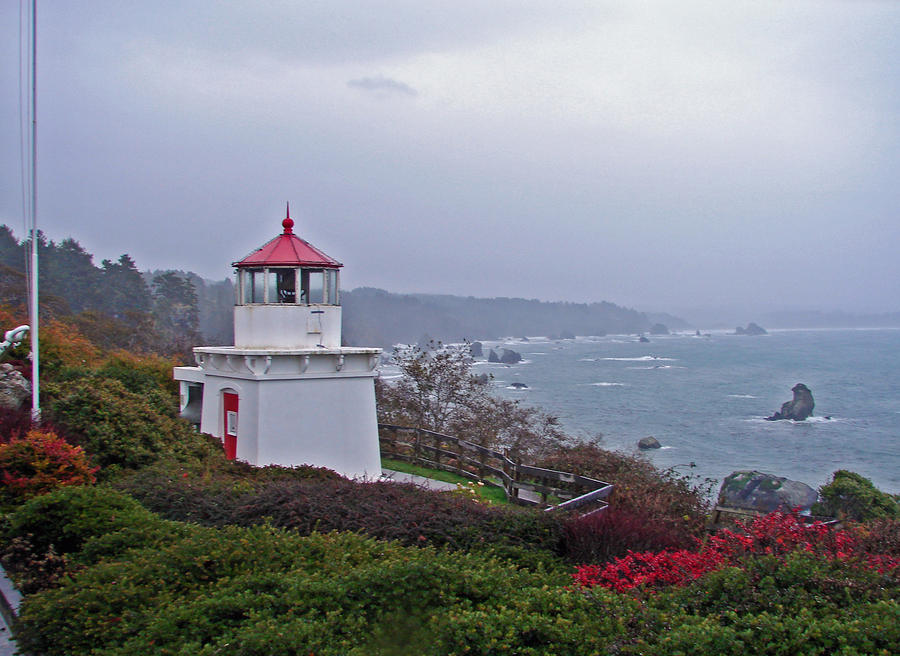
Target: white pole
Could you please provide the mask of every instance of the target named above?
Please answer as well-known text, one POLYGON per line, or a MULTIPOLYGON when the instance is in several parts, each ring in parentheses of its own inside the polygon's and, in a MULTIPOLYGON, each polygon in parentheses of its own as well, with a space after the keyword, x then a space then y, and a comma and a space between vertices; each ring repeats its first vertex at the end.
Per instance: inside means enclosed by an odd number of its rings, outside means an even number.
POLYGON ((30 336, 31 340, 32 370, 32 424, 39 424, 41 417, 39 398, 39 343, 38 270, 37 217, 37 169, 36 165, 37 143, 37 123, 36 118, 37 110, 36 99, 37 77, 36 40, 36 0, 32 0, 32 132, 31 137, 32 155, 31 160, 32 211, 31 222, 31 275, 32 279, 30 304, 31 324, 30 336))

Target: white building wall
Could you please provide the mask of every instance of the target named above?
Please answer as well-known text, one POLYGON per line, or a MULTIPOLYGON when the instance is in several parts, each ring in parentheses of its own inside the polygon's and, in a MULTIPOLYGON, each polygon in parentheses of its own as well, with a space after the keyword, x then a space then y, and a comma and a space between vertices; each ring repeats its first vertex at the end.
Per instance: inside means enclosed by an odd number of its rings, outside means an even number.
POLYGON ((264 348, 285 349, 316 348, 321 345, 327 348, 339 348, 341 344, 341 307, 329 305, 240 305, 234 307, 234 322, 235 348, 264 348))
POLYGON ((271 464, 290 466, 306 464, 330 468, 347 477, 375 479, 381 475, 381 467, 374 388, 375 366, 380 349, 349 348, 288 353, 216 347, 201 347, 195 350, 202 367, 176 367, 176 380, 204 383, 200 430, 220 438, 224 436, 224 390, 238 393, 238 429, 236 458, 260 466, 271 464))
MULTIPOLYGON (((310 378, 295 380, 270 380, 260 387, 259 416, 264 420, 265 434, 260 437, 257 465, 279 464, 288 466, 306 464, 330 468, 350 478, 377 478, 382 474, 378 439, 373 377, 310 378)), ((240 433, 238 451, 240 457, 240 433)))

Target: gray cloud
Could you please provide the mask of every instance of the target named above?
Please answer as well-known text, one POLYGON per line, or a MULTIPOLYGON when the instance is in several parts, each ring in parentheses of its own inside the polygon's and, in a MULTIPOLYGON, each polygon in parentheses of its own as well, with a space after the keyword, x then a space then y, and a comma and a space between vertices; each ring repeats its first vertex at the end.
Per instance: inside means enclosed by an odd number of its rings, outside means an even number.
POLYGON ((416 96, 418 93, 414 88, 402 82, 389 78, 381 76, 367 77, 351 80, 346 83, 348 87, 359 89, 368 92, 372 92, 379 96, 396 95, 416 96))
MULTIPOLYGON (((718 305, 863 311, 900 310, 900 187, 895 182, 900 156, 900 3, 791 2, 526 2, 380 0, 370 3, 209 2, 107 3, 45 3, 39 10, 39 222, 54 240, 73 235, 102 260, 128 251, 141 267, 178 267, 218 278, 231 274, 229 264, 276 233, 288 199, 299 234, 346 264, 344 284, 381 286, 392 290, 533 297, 554 300, 608 300, 649 310, 718 305), (416 102, 370 102, 370 97, 412 99, 416 102)), ((0 220, 21 227, 16 96, 17 2, 0 4, 0 220)))

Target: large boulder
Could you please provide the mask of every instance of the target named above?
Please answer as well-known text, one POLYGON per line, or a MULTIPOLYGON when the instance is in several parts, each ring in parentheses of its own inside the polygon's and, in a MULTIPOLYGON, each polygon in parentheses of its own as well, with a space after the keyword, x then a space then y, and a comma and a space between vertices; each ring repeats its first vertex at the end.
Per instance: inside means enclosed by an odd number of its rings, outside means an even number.
POLYGON ((764 514, 778 510, 785 511, 800 507, 801 511, 810 509, 818 497, 816 490, 804 483, 757 471, 743 470, 734 472, 724 479, 719 493, 718 504, 724 507, 756 511, 764 514))
POLYGON ((470 344, 470 352, 472 357, 478 358, 483 357, 483 346, 481 342, 475 341, 470 344))
POLYGON ((642 438, 637 443, 639 448, 644 450, 651 449, 657 449, 661 448, 661 444, 659 442, 655 437, 651 436, 646 437, 642 438))
POLYGON ((810 390, 805 384, 799 383, 792 388, 793 396, 792 400, 782 404, 781 410, 764 419, 769 421, 784 420, 790 420, 803 421, 812 415, 815 404, 810 390))
POLYGON ((26 399, 30 398, 32 391, 30 383, 21 373, 8 363, 5 363, 0 366, 0 407, 6 409, 15 410, 20 408, 26 399))
POLYGON ((494 349, 490 349, 489 351, 488 358, 488 362, 493 363, 500 363, 500 359, 496 352, 495 353, 494 349))

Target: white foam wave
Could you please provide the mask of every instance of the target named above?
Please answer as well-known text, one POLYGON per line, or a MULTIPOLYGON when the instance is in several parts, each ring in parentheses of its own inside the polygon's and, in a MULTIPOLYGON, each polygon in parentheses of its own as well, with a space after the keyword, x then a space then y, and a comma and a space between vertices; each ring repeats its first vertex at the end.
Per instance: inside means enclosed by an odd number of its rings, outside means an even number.
POLYGON ((746 394, 729 394, 728 397, 733 398, 752 399, 759 398, 757 396, 746 394))
POLYGON ((579 361, 586 362, 596 362, 597 360, 597 358, 580 358, 579 361))
POLYGON ((645 356, 635 357, 607 357, 602 359, 606 361, 632 361, 636 362, 653 361, 678 361, 674 358, 667 358, 650 355, 645 356))
POLYGON ((622 387, 627 386, 623 383, 615 382, 594 382, 589 384, 593 386, 604 387, 622 387))
POLYGON ((636 367, 628 367, 629 370, 651 370, 674 369, 685 369, 686 367, 677 366, 669 365, 654 365, 656 366, 636 367))
POLYGON ((847 418, 828 416, 814 416, 802 421, 792 420, 768 420, 766 417, 759 416, 743 420, 753 423, 763 423, 767 425, 780 425, 787 424, 799 426, 818 424, 828 424, 846 422, 847 418))

